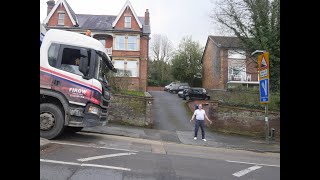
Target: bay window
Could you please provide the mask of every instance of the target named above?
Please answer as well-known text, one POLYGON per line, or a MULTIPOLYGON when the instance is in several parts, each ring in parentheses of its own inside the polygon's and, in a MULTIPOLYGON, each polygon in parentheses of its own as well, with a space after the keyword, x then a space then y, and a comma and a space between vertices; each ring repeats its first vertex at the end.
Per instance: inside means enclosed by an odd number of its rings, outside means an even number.
POLYGON ((135 35, 116 35, 115 40, 115 50, 123 50, 134 51, 138 51, 139 49, 139 40, 140 40, 139 36, 135 35))
POLYGON ((139 64, 137 59, 113 59, 112 62, 113 60, 114 67, 118 70, 116 74, 117 77, 138 77, 139 75, 139 64))

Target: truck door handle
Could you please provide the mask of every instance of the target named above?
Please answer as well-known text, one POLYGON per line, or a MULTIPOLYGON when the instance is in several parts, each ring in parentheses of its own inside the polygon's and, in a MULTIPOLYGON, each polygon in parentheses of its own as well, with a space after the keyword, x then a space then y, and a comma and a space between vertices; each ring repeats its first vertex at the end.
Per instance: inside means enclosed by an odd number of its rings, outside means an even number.
POLYGON ((53 85, 59 86, 60 85, 60 81, 56 80, 53 80, 53 85))

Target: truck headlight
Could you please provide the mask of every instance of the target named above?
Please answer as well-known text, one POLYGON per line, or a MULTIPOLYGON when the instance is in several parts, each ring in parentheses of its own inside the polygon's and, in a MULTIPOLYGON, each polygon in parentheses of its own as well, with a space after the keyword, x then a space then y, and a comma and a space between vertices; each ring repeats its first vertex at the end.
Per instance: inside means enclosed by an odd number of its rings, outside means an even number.
POLYGON ((100 114, 100 112, 99 108, 93 106, 89 106, 88 111, 88 113, 90 113, 98 115, 100 114))

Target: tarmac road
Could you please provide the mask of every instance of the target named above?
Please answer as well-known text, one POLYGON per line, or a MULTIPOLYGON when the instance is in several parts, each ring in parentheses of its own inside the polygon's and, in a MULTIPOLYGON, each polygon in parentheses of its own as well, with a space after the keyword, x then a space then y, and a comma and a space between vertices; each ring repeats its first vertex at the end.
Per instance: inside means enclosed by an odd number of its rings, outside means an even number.
MULTIPOLYGON (((179 98, 177 94, 173 94, 165 91, 152 91, 149 93, 153 96, 154 100, 154 109, 152 110, 154 114, 155 122, 155 129, 161 130, 174 131, 189 131, 194 129, 194 124, 189 121, 191 118, 192 114, 188 113, 184 102, 186 102, 180 98, 179 98)), ((198 135, 202 136, 200 130, 198 135)))

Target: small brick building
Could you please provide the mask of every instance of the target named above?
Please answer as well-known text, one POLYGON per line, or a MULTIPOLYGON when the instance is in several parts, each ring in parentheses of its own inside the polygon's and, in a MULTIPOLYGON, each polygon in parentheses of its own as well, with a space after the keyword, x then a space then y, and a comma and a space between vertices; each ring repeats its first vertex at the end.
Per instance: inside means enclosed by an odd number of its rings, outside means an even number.
POLYGON ((119 69, 117 75, 116 75, 119 80, 125 78, 128 83, 128 89, 142 91, 146 91, 147 83, 148 52, 151 29, 150 31, 150 21, 148 8, 146 9, 144 17, 137 16, 129 0, 127 1, 117 15, 102 15, 80 14, 76 14, 66 0, 59 0, 56 2, 52 0, 47 1, 47 16, 43 23, 47 29, 61 29, 85 34, 87 30, 91 31, 91 36, 105 45, 107 52, 112 59, 115 68, 119 69))
POLYGON ((233 86, 237 85, 254 86, 258 86, 259 84, 258 80, 257 63, 252 60, 254 59, 248 58, 249 54, 242 49, 241 46, 240 40, 236 37, 213 36, 209 36, 207 40, 204 52, 201 60, 202 64, 202 86, 207 89, 226 89, 233 86))

